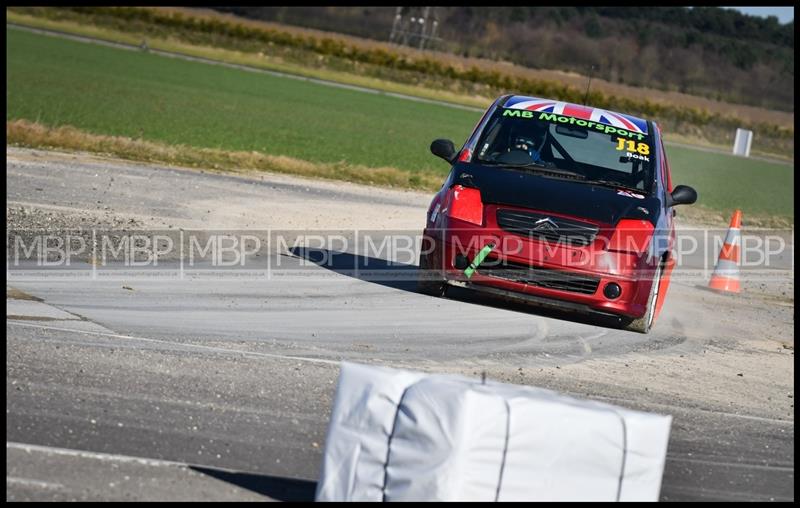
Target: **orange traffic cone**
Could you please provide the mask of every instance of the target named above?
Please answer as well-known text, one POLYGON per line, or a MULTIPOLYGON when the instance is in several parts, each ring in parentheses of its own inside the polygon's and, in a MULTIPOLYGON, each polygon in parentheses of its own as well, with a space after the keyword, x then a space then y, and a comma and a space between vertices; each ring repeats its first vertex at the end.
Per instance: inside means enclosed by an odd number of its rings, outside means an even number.
POLYGON ((740 229, 742 213, 740 210, 736 210, 732 217, 727 235, 709 284, 709 288, 713 290, 725 292, 740 293, 739 271, 738 268, 740 257, 740 229))

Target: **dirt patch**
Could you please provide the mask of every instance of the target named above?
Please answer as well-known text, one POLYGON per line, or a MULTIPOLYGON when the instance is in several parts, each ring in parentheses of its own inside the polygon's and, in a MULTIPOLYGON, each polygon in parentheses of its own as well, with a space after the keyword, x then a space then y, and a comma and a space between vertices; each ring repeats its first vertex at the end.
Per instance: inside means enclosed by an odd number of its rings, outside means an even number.
POLYGON ((21 231, 71 231, 90 236, 92 229, 131 231, 141 229, 146 226, 142 221, 136 218, 119 216, 110 210, 88 211, 67 211, 50 208, 34 206, 11 205, 6 208, 7 217, 6 222, 8 230, 21 231))
MULTIPOLYGON (((45 212, 59 212, 69 216, 78 213, 83 218, 71 219, 63 226, 95 227, 103 214, 118 218, 124 226, 126 220, 136 219, 137 227, 163 229, 170 227, 181 228, 334 229, 376 229, 419 230, 424 223, 426 208, 432 198, 432 193, 291 175, 250 170, 231 172, 216 171, 201 167, 151 165, 145 167, 168 171, 187 172, 186 179, 192 179, 194 174, 211 173, 225 174, 230 180, 227 184, 207 179, 198 180, 200 190, 212 189, 213 198, 198 197, 199 192, 182 194, 177 202, 169 183, 156 178, 146 191, 160 201, 166 202, 190 219, 178 219, 155 213, 134 216, 119 209, 130 206, 132 197, 110 200, 102 210, 81 210, 71 207, 11 203, 7 208, 7 227, 34 228, 51 223, 44 218, 36 218, 30 208, 37 208, 45 212), (292 188, 303 189, 310 196, 334 194, 347 195, 350 199, 331 199, 311 208, 304 199, 273 189, 292 188), (247 195, 235 200, 229 199, 218 187, 223 184, 228 192, 240 190, 242 184, 249 186, 247 195), (266 190, 250 191, 252 183, 269 183, 266 190), (22 214, 21 207, 32 214, 20 223, 13 214, 22 214), (264 193, 270 194, 270 199, 265 200, 264 193)), ((85 152, 64 152, 7 147, 7 160, 33 164, 52 164, 56 167, 84 165, 96 170, 113 171, 142 167, 142 163, 85 152)), ((119 178, 117 186, 129 192, 135 192, 137 182, 119 178)))
POLYGON ((7 315, 7 320, 11 320, 34 321, 64 321, 63 319, 57 318, 38 316, 11 315, 7 315))
MULTIPOLYGON (((8 286, 7 287, 7 299, 13 299, 41 302, 45 301, 43 299, 30 295, 18 289, 8 286)), ((6 317, 9 318, 9 316, 6 317)))

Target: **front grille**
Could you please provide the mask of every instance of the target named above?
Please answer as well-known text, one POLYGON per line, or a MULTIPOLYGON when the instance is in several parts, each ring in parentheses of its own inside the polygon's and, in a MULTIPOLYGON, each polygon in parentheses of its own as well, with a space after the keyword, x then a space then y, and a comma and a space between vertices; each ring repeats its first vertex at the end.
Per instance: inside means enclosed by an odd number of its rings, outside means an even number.
POLYGON ((595 294, 601 279, 581 274, 540 267, 532 267, 520 264, 507 262, 495 266, 491 264, 496 264, 498 260, 485 260, 486 265, 482 265, 476 270, 479 274, 552 289, 574 292, 584 294, 595 294))
POLYGON ((530 212, 525 212, 506 209, 499 209, 496 214, 498 225, 508 231, 525 237, 543 239, 549 242, 558 243, 581 247, 591 244, 599 231, 598 227, 588 223, 556 217, 545 214, 530 212))

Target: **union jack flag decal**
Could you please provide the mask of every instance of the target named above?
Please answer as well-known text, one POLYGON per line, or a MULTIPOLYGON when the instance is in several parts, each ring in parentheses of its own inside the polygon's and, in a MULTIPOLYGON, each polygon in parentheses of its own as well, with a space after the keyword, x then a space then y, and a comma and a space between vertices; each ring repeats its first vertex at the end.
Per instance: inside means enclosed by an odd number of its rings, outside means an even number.
POLYGON ((601 109, 552 100, 532 97, 514 96, 505 103, 504 108, 530 110, 564 115, 611 126, 642 134, 647 134, 647 124, 645 120, 635 117, 601 109))

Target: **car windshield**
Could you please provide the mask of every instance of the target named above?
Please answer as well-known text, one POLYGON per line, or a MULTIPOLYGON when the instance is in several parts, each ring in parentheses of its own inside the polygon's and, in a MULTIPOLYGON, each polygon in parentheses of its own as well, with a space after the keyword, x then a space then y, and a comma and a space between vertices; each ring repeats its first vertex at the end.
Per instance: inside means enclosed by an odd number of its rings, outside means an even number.
POLYGON ((549 176, 575 179, 589 183, 634 189, 649 195, 653 182, 653 140, 651 135, 595 122, 552 113, 506 108, 499 108, 487 124, 477 144, 473 161, 481 164, 520 168, 528 168, 549 176))

